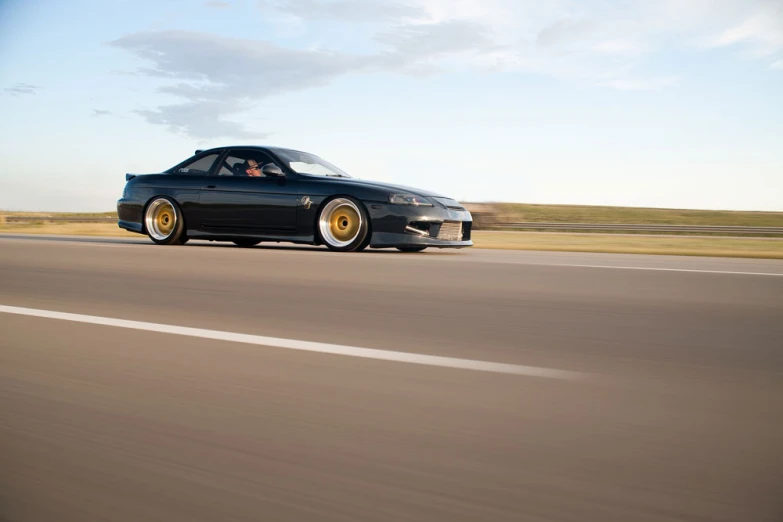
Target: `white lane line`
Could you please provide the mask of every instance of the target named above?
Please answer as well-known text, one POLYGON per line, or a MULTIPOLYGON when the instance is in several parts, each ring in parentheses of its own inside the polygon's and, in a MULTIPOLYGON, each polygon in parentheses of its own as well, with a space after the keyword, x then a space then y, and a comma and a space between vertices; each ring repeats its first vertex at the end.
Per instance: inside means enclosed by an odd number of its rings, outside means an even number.
MULTIPOLYGON (((669 268, 645 267, 620 266, 606 265, 574 264, 557 264, 535 263, 536 266, 561 267, 593 268, 604 269, 634 270, 649 271, 681 272, 692 273, 722 274, 735 275, 771 276, 774 277, 783 277, 783 273, 752 272, 734 271, 707 270, 693 269, 669 268)), ((532 263, 522 263, 525 264, 534 264, 532 263)))
POLYGON ((585 379, 587 375, 583 373, 530 366, 465 359, 340 345, 253 335, 222 331, 186 327, 70 313, 0 305, 0 313, 4 313, 45 318, 139 330, 272 347, 407 363, 479 371, 567 380, 585 379))

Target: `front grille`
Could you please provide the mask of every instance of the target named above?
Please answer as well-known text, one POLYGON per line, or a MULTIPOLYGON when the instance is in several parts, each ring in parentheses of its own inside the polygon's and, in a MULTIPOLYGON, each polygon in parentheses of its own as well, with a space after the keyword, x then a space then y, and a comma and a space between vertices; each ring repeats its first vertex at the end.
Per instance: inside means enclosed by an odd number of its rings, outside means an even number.
POLYGON ((437 238, 441 240, 452 241, 461 241, 463 233, 462 232, 462 222, 454 221, 445 221, 441 226, 437 238))

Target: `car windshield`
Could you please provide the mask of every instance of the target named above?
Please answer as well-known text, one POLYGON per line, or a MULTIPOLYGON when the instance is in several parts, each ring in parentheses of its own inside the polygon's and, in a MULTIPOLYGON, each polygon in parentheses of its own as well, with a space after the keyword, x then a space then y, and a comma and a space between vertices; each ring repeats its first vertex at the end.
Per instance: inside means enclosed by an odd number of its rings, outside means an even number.
POLYGON ((278 149, 276 148, 271 150, 294 171, 303 174, 333 177, 338 177, 351 178, 351 176, 335 166, 315 155, 304 152, 286 149, 278 149))

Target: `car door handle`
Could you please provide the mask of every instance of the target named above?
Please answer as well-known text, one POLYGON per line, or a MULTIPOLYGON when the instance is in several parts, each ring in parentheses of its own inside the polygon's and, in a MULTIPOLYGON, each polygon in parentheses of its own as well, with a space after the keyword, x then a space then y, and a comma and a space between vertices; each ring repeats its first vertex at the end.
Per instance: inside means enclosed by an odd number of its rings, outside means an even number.
POLYGON ((213 189, 217 187, 214 185, 209 185, 207 186, 206 187, 206 188, 211 189, 213 189))

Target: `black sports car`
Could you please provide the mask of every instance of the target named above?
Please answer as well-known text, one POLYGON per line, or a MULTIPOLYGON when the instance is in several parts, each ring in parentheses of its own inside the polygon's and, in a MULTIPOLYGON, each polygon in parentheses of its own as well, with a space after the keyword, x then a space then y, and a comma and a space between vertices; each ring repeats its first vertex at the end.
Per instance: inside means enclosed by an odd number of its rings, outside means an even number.
POLYGON ((334 251, 355 251, 367 248, 396 248, 402 251, 417 252, 429 247, 458 248, 472 246, 471 235, 472 218, 470 212, 455 200, 420 190, 353 178, 335 166, 312 154, 277 147, 233 146, 196 151, 192 157, 161 173, 141 175, 127 174, 123 196, 117 203, 120 228, 147 235, 157 244, 183 244, 189 239, 230 241, 240 246, 252 246, 264 241, 325 245, 334 251))

